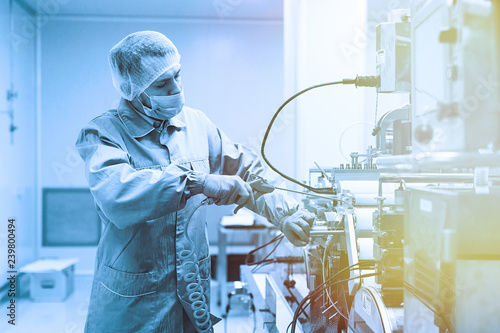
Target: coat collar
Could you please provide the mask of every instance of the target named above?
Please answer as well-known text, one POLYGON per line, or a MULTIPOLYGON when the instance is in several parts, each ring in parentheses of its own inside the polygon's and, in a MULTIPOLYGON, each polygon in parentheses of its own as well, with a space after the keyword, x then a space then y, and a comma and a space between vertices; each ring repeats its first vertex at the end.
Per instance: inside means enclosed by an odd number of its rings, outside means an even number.
MULTIPOLYGON (((155 129, 154 123, 156 122, 151 118, 146 119, 147 116, 144 116, 139 113, 134 106, 133 103, 122 98, 117 109, 119 117, 134 138, 139 138, 145 136, 155 129)), ((185 127, 185 115, 183 110, 176 116, 170 119, 165 122, 164 126, 168 127, 172 126, 176 128, 181 128, 185 127)), ((155 127, 159 127, 162 125, 160 123, 155 127)))

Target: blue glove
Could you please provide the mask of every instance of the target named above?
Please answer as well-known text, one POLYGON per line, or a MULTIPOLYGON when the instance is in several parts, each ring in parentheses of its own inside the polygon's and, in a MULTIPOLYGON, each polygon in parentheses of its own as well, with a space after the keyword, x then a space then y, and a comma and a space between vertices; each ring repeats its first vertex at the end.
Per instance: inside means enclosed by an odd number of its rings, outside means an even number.
POLYGON ((309 237, 311 226, 315 219, 315 215, 308 211, 303 209, 297 211, 292 215, 288 217, 283 221, 282 226, 282 232, 291 243, 296 246, 303 246, 307 245, 309 241, 309 237))
POLYGON ((203 194, 209 198, 213 198, 216 205, 230 205, 232 204, 245 205, 252 195, 252 189, 249 184, 245 183, 239 176, 217 175, 208 174, 204 182, 203 189, 203 194))

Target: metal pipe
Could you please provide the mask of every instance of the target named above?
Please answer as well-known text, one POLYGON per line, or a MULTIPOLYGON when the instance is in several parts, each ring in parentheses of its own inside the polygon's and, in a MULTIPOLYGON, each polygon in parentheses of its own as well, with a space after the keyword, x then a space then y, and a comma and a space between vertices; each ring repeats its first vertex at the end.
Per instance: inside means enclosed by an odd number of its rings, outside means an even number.
POLYGON ((429 173, 424 174, 395 175, 394 176, 384 175, 379 178, 378 195, 378 199, 379 215, 382 211, 383 196, 383 183, 398 183, 402 181, 406 183, 413 183, 436 182, 473 182, 474 178, 473 174, 451 174, 429 173))
POLYGON ((285 191, 289 192, 296 193, 303 195, 311 196, 325 199, 332 200, 340 201, 341 199, 336 196, 332 196, 324 195, 313 193, 299 191, 283 188, 277 187, 273 187, 277 190, 285 191))
POLYGON ((341 202, 345 204, 350 208, 354 208, 353 207, 350 203, 345 200, 340 198, 337 196, 332 196, 324 195, 308 192, 304 192, 277 187, 274 187, 274 189, 279 190, 295 193, 297 193, 303 195, 316 197, 334 201, 341 202))
POLYGON ((325 236, 332 235, 344 234, 346 232, 343 230, 322 230, 324 231, 316 230, 311 230, 310 233, 310 237, 321 237, 325 236))

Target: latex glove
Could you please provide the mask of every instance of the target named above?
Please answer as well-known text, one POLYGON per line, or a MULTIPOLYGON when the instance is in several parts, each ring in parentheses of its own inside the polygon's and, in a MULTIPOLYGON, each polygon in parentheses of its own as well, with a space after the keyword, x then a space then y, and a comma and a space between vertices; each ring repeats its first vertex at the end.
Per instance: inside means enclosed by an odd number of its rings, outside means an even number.
POLYGON ((282 232, 291 243, 296 246, 305 246, 309 241, 309 236, 311 227, 313 222, 315 218, 315 215, 308 211, 303 209, 297 211, 292 215, 288 217, 283 221, 282 228, 282 232))
POLYGON ((235 204, 242 205, 246 204, 250 197, 253 197, 251 187, 238 176, 216 175, 208 174, 205 180, 203 188, 203 194, 209 198, 213 198, 217 206, 218 205, 226 205, 235 204))
POLYGON ((248 209, 249 209, 255 212, 257 211, 255 200, 255 196, 260 193, 264 194, 266 193, 270 193, 274 191, 274 186, 269 184, 263 179, 259 177, 252 177, 253 173, 248 179, 253 179, 246 183, 251 186, 252 191, 250 191, 251 196, 245 205, 239 205, 235 208, 234 213, 235 215, 243 207, 246 205, 248 209))

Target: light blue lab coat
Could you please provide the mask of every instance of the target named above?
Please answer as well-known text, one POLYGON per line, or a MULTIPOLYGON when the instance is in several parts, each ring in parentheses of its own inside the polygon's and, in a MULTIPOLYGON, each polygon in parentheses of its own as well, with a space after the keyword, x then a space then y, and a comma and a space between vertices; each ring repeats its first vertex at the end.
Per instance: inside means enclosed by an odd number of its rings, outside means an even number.
MULTIPOLYGON (((240 145, 232 143, 201 111, 185 107, 179 115, 162 124, 138 113, 130 102, 122 99, 117 110, 110 110, 92 120, 81 131, 75 146, 85 162, 86 176, 99 215, 104 223, 104 227, 97 251, 93 284, 85 329, 86 332, 169 332, 194 332, 192 312, 181 290, 177 291, 177 267, 180 263, 178 254, 185 248, 186 242, 184 235, 186 220, 195 207, 204 199, 200 179, 205 173, 232 175, 238 175, 246 181, 251 172, 263 176, 276 184, 280 180, 265 167, 255 153, 240 145)), ((189 235, 194 241, 203 286, 208 297, 210 289, 210 268, 209 247, 206 232, 206 212, 203 206, 196 211, 189 226, 189 235)), ((283 220, 298 209, 298 204, 292 199, 276 191, 258 196, 256 210, 279 228, 283 220)))

